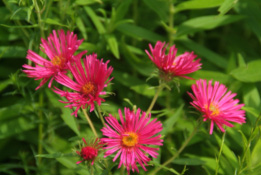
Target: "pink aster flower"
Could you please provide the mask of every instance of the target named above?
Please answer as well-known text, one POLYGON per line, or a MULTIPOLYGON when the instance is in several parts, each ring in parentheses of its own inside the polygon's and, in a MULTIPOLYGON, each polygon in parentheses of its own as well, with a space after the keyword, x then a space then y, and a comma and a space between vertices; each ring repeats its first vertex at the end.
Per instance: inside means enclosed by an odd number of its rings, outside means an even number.
MULTIPOLYGON (((58 30, 58 37, 55 30, 53 30, 53 34, 49 34, 48 41, 42 38, 41 41, 42 41, 40 49, 47 55, 49 59, 45 59, 36 53, 31 50, 29 50, 26 58, 32 61, 36 66, 27 65, 23 65, 24 71, 28 77, 35 78, 35 80, 41 79, 40 85, 36 89, 38 89, 50 79, 48 86, 50 89, 54 77, 59 73, 57 72, 65 73, 68 68, 67 63, 74 59, 74 54, 83 40, 77 40, 77 35, 72 32, 67 31, 66 35, 63 30, 58 30)), ((80 57, 88 51, 84 51, 79 54, 75 57, 80 57)))
POLYGON ((198 56, 191 52, 186 52, 182 55, 176 56, 177 52, 177 48, 175 48, 175 45, 171 46, 167 55, 165 54, 166 50, 165 42, 157 41, 157 42, 154 48, 153 48, 151 44, 149 44, 149 49, 150 47, 151 55, 148 50, 145 50, 145 51, 153 63, 157 66, 160 71, 160 75, 164 80, 169 81, 174 77, 181 77, 189 79, 192 79, 189 77, 185 75, 196 71, 201 68, 200 58, 196 60, 194 59, 198 56))
POLYGON ((116 152, 117 153, 113 160, 114 162, 120 156, 120 162, 118 168, 120 168, 122 164, 127 168, 128 174, 130 173, 130 170, 139 172, 138 168, 136 163, 139 163, 142 168, 146 171, 144 164, 147 165, 147 162, 151 160, 148 156, 149 155, 156 158, 158 154, 156 151, 160 148, 149 147, 152 145, 157 145, 161 146, 163 141, 159 138, 162 136, 157 134, 162 130, 162 126, 161 122, 156 119, 150 121, 151 117, 150 113, 146 118, 146 113, 138 109, 136 113, 125 107, 124 112, 125 117, 123 117, 121 110, 118 111, 119 113, 121 124, 117 121, 117 119, 110 114, 105 118, 108 124, 101 130, 104 136, 106 136, 109 138, 102 138, 101 141, 107 145, 103 149, 108 149, 105 154, 105 158, 106 157, 116 152))
POLYGON ((230 91, 227 92, 226 86, 217 82, 214 83, 214 86, 211 85, 212 81, 207 82, 206 80, 200 80, 196 81, 196 84, 192 85, 192 88, 194 95, 188 92, 188 93, 193 100, 194 101, 190 103, 203 114, 203 121, 211 120, 210 129, 210 134, 214 133, 213 132, 214 122, 223 133, 225 131, 223 127, 224 125, 230 127, 234 125, 228 122, 233 122, 241 124, 245 122, 245 111, 240 109, 245 105, 243 104, 239 104, 239 99, 233 99, 237 94, 230 91))
POLYGON ((82 162, 90 162, 92 166, 93 165, 95 160, 99 153, 99 151, 103 146, 103 145, 98 138, 93 142, 87 143, 85 139, 83 137, 82 139, 84 143, 82 146, 81 144, 80 151, 77 150, 76 153, 80 156, 82 160, 76 162, 76 164, 78 164, 82 162))
POLYGON ((106 100, 100 97, 100 95, 104 95, 107 93, 103 90, 113 78, 108 79, 113 70, 111 66, 108 68, 109 59, 105 64, 102 60, 98 60, 96 54, 86 56, 83 60, 84 67, 83 67, 80 59, 75 60, 75 64, 67 64, 69 69, 73 76, 75 81, 74 81, 66 75, 60 73, 54 78, 57 82, 75 91, 71 92, 61 90, 57 88, 53 91, 62 96, 66 97, 67 101, 68 102, 60 101, 64 103, 70 103, 66 107, 73 108, 71 107, 76 107, 76 111, 71 114, 77 116, 77 113, 80 107, 84 109, 90 106, 90 111, 93 111, 95 106, 95 101, 99 105, 106 100))

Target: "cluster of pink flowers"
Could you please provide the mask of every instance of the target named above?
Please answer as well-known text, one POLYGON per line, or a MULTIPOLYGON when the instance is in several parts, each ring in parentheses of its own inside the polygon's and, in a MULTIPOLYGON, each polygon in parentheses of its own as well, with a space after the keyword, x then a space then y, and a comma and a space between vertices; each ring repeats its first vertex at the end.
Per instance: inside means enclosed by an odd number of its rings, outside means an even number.
MULTIPOLYGON (((81 59, 88 51, 85 51, 75 54, 79 46, 84 40, 77 40, 77 35, 69 31, 65 34, 63 30, 58 30, 58 36, 55 30, 46 40, 42 39, 41 47, 41 51, 47 55, 48 59, 42 57, 29 49, 27 58, 33 62, 35 66, 29 65, 23 65, 25 73, 30 77, 41 81, 36 90, 42 86, 49 80, 48 87, 51 89, 53 80, 58 83, 72 90, 71 91, 60 89, 56 87, 52 88, 53 91, 61 96, 66 98, 67 101, 60 101, 67 104, 65 107, 74 108, 72 115, 76 116, 80 108, 90 108, 91 113, 94 109, 96 104, 101 105, 105 100, 100 96, 106 94, 105 88, 112 79, 110 76, 113 70, 112 66, 108 66, 109 61, 103 62, 103 59, 99 60, 96 53, 88 55, 81 59), (71 76, 67 75, 71 72, 71 76)), ((86 162, 90 162, 92 166, 101 149, 106 149, 104 157, 116 153, 113 162, 120 158, 118 168, 124 165, 129 173, 133 170, 139 172, 137 165, 138 164, 146 171, 145 167, 151 159, 150 157, 156 158, 158 155, 157 151, 163 144, 160 133, 162 129, 162 123, 156 119, 151 119, 151 115, 141 111, 139 107, 135 112, 125 107, 123 115, 120 109, 119 112, 120 123, 115 117, 110 114, 105 119, 107 123, 101 130, 105 138, 97 139, 93 142, 87 142, 84 138, 82 139, 84 144, 80 147, 80 151, 75 151, 82 159, 76 163, 86 162)), ((223 133, 225 130, 223 126, 234 127, 230 122, 241 123, 245 123, 245 111, 241 110, 243 104, 239 104, 239 99, 232 99, 237 95, 226 89, 225 85, 215 82, 212 87, 212 81, 202 80, 197 80, 196 84, 192 85, 192 90, 194 94, 188 92, 192 99, 191 105, 201 112, 204 121, 210 120, 210 134, 213 134, 214 123, 223 133)), ((178 56, 176 47, 171 45, 168 54, 166 54, 167 46, 163 43, 158 41, 153 49, 151 43, 149 46, 151 53, 145 50, 149 57, 159 70, 159 78, 166 83, 170 82, 174 78, 183 78, 192 79, 186 75, 201 69, 200 59, 195 59, 197 55, 187 52, 178 56)))
MULTIPOLYGON (((192 88, 194 95, 188 92, 192 99, 191 105, 201 112, 203 117, 203 121, 210 120, 210 134, 213 134, 214 122, 222 132, 225 132, 223 125, 230 127, 234 126, 229 122, 235 122, 240 124, 245 123, 245 111, 240 109, 245 105, 243 104, 239 104, 239 99, 233 99, 236 95, 236 93, 228 92, 226 86, 217 82, 212 87, 212 81, 207 82, 207 80, 196 80, 196 84, 192 85, 192 88)), ((194 60, 197 56, 192 52, 191 53, 187 52, 177 57, 176 56, 177 50, 175 46, 171 46, 167 55, 165 54, 166 50, 165 43, 158 41, 153 49, 150 43, 151 54, 146 49, 146 52, 151 60, 156 65, 160 72, 159 73, 160 78, 164 81, 169 81, 173 78, 177 77, 181 77, 189 79, 193 79, 185 75, 194 72, 201 68, 200 59, 194 60)))
POLYGON ((27 59, 31 60, 36 66, 24 65, 25 70, 23 70, 28 76, 37 80, 41 79, 40 85, 35 89, 37 90, 49 80, 50 80, 48 87, 51 88, 53 80, 75 91, 71 92, 65 91, 54 87, 53 91, 60 95, 65 97, 68 101, 60 101, 63 103, 70 103, 66 107, 73 108, 71 107, 76 107, 76 109, 72 114, 76 116, 78 111, 81 107, 84 109, 90 106, 90 111, 93 111, 95 103, 99 105, 105 100, 99 96, 107 94, 103 90, 113 78, 107 80, 113 71, 113 68, 108 66, 109 61, 104 63, 103 59, 99 60, 96 54, 88 55, 81 61, 81 57, 88 52, 84 51, 76 55, 74 55, 80 45, 84 39, 78 40, 77 35, 68 31, 66 35, 63 30, 59 30, 57 35, 56 30, 48 37, 48 41, 42 39, 41 49, 47 56, 49 60, 45 59, 31 50, 28 50, 27 59), (72 73, 74 81, 67 76, 68 71, 72 73), (84 68, 82 65, 83 61, 84 68))

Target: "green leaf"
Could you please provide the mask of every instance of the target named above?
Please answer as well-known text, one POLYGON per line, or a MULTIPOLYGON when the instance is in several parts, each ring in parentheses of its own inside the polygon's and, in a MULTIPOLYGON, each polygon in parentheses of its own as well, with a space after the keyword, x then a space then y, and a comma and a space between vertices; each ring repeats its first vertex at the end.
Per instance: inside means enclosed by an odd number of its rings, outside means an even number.
POLYGON ((137 26, 131 24, 123 23, 125 24, 118 25, 116 29, 121 32, 125 34, 134 38, 136 38, 140 40, 143 39, 154 42, 157 42, 158 40, 163 41, 166 39, 160 35, 159 35, 155 33, 150 30, 137 26))
POLYGON ((183 35, 192 34, 196 32, 204 30, 208 30, 216 28, 220 26, 221 26, 238 21, 239 20, 243 19, 243 16, 233 15, 217 16, 213 15, 215 16, 206 16, 194 18, 186 21, 180 25, 178 26, 176 36, 179 37, 183 35))
POLYGON ((178 158, 180 159, 176 159, 172 162, 175 164, 182 165, 190 165, 195 166, 202 165, 206 164, 206 162, 197 158, 178 158))
POLYGON ((118 43, 114 35, 106 35, 106 37, 105 37, 110 49, 115 57, 118 59, 119 59, 119 54, 118 43))
POLYGON ((255 145, 253 150, 251 154, 251 159, 252 167, 257 167, 255 166, 261 165, 260 163, 261 161, 261 156, 260 158, 261 152, 261 139, 259 139, 255 145))
POLYGON ((56 25, 69 28, 68 26, 61 23, 59 21, 55 19, 48 18, 43 21, 48 24, 56 25))
POLYGON ((220 6, 224 1, 225 0, 189 0, 191 1, 186 1, 179 4, 175 7, 175 11, 177 14, 177 12, 185 10, 198 9, 211 8, 220 6))
POLYGON ((181 44, 182 44, 194 51, 195 53, 205 57, 207 60, 221 68, 226 68, 226 66, 228 62, 226 59, 216 53, 197 43, 189 39, 178 39, 177 41, 181 42, 181 44))
MULTIPOLYGON (((121 44, 123 52, 122 52, 126 61, 136 70, 143 75, 148 76, 153 72, 154 68, 155 67, 151 64, 147 64, 149 63, 144 61, 146 60, 142 60, 132 53, 128 46, 126 45, 124 41, 120 43, 121 44)), ((149 58, 145 58, 148 60, 149 60, 149 58)))
POLYGON ((80 50, 88 50, 88 53, 92 53, 97 51, 97 45, 93 44, 94 43, 83 42, 79 47, 80 50))
POLYGON ((246 64, 244 58, 241 54, 238 54, 238 63, 239 67, 246 67, 246 64))
POLYGON ((4 24, 0 24, 0 26, 6 27, 9 28, 35 28, 39 27, 38 24, 29 25, 25 25, 19 26, 21 25, 15 26, 12 25, 12 26, 4 24))
MULTIPOLYGON (((203 70, 199 70, 197 71, 191 75, 192 78, 197 79, 204 79, 208 80, 219 81, 221 83, 225 84, 229 82, 230 78, 230 76, 226 74, 220 72, 212 71, 203 70)), ((194 80, 190 80, 191 84, 194 84, 195 82, 194 80)))
POLYGON ((0 58, 25 58, 26 56, 26 49, 24 47, 18 46, 1 46, 0 49, 0 58))
POLYGON ((219 8, 218 10, 220 13, 218 14, 223 15, 226 13, 232 8, 235 6, 238 1, 239 0, 225 0, 219 8))
MULTIPOLYGON (((153 88, 146 84, 144 84, 140 85, 132 86, 130 89, 134 90, 136 93, 149 97, 153 97, 155 94, 155 88, 153 88)), ((161 96, 161 95, 162 94, 158 95, 161 96)))
POLYGON ((261 81, 261 70, 260 68, 261 64, 261 60, 256 60, 248 63, 246 67, 240 67, 231 71, 231 75, 238 80, 244 82, 257 82, 261 81))
MULTIPOLYGON (((202 161, 203 161, 206 163, 202 166, 208 169, 213 171, 214 170, 216 169, 216 160, 214 158, 204 157, 202 155, 199 159, 202 161)), ((223 169, 219 169, 219 171, 221 174, 225 174, 224 173, 223 169)))
POLYGON ((169 10, 169 6, 168 1, 156 0, 143 0, 144 3, 156 13, 157 13, 161 20, 166 21, 168 20, 168 16, 169 16, 168 12, 169 10))
POLYGON ((51 154, 39 154, 34 157, 38 157, 49 158, 54 158, 67 157, 71 157, 76 156, 72 153, 66 153, 66 154, 59 152, 51 154))
POLYGON ((245 21, 247 24, 248 28, 250 28, 256 35, 260 42, 261 40, 261 25, 260 20, 261 22, 260 4, 259 1, 254 0, 250 0, 244 1, 240 0, 242 1, 238 1, 238 2, 235 7, 235 8, 239 14, 246 16, 245 21))
MULTIPOLYGON (((234 152, 224 143, 223 145, 222 154, 227 158, 229 163, 230 163, 231 167, 236 168, 238 166, 238 162, 237 157, 236 157, 234 152)), ((222 141, 217 134, 214 134, 215 138, 217 141, 220 146, 222 141)))
POLYGON ((134 76, 133 76, 130 74, 129 73, 115 70, 113 70, 112 76, 114 77, 117 82, 118 80, 118 83, 123 84, 123 85, 128 87, 138 85, 144 84, 144 81, 141 80, 134 76))
POLYGON ((99 33, 99 34, 103 34, 107 32, 106 31, 104 27, 99 18, 91 8, 87 6, 85 6, 84 9, 91 19, 99 33))
POLYGON ((48 89, 45 91, 49 99, 53 105, 57 106, 58 108, 59 106, 62 111, 62 115, 61 116, 64 121, 70 129, 71 128, 79 137, 80 135, 80 133, 77 126, 74 116, 71 115, 72 111, 68 108, 64 107, 66 105, 58 101, 60 99, 52 92, 48 90, 50 89, 48 89))
POLYGON ((177 175, 182 175, 174 169, 173 168, 169 168, 160 164, 155 161, 153 161, 153 165, 154 163, 155 165, 164 169, 173 173, 177 175))
POLYGON ((0 139, 2 139, 16 135, 20 134, 24 132, 35 128, 37 126, 33 122, 23 117, 19 116, 19 117, 0 123, 0 139))
POLYGON ((0 92, 5 89, 8 85, 12 84, 12 81, 10 79, 6 79, 8 80, 0 81, 0 92))
POLYGON ((103 4, 102 3, 102 1, 100 0, 76 0, 75 3, 77 5, 82 5, 83 6, 92 4, 97 3, 103 4))
POLYGON ((171 117, 170 115, 168 119, 164 121, 163 125, 163 129, 161 133, 162 135, 166 135, 173 127, 174 125, 181 115, 183 111, 184 104, 183 104, 176 110, 175 110, 174 114, 172 113, 171 117))
POLYGON ((76 19, 76 24, 79 29, 81 32, 85 40, 87 40, 87 34, 86 27, 85 27, 83 22, 81 18, 79 17, 77 18, 76 19))
POLYGON ((258 117, 260 112, 256 109, 252 107, 242 107, 242 109, 249 113, 250 113, 256 117, 257 118, 258 117))

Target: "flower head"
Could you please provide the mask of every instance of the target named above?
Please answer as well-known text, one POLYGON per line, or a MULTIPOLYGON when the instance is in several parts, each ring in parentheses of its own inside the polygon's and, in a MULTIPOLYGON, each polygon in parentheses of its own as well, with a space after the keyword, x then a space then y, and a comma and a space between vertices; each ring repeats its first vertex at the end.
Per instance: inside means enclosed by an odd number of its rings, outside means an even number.
POLYGON ((68 64, 69 69, 73 76, 75 81, 74 81, 66 75, 61 73, 56 76, 55 79, 57 82, 75 91, 73 92, 63 91, 57 88, 53 91, 62 96, 66 97, 67 101, 66 102, 60 101, 64 103, 70 103, 66 107, 73 108, 71 107, 76 107, 75 112, 71 113, 77 116, 78 111, 80 107, 85 108, 90 107, 90 111, 94 111, 95 101, 100 106, 102 101, 106 101, 99 96, 107 94, 103 90, 112 79, 108 79, 113 69, 110 65, 109 69, 108 66, 109 60, 105 64, 102 60, 98 60, 96 54, 86 56, 83 60, 84 67, 83 67, 80 59, 75 60, 75 64, 68 64))
POLYGON ((49 59, 45 59, 36 53, 31 50, 29 50, 26 58, 32 61, 36 66, 27 65, 23 65, 24 71, 28 77, 35 78, 35 80, 41 79, 40 85, 36 89, 38 89, 50 79, 48 86, 50 89, 54 77, 60 72, 65 74, 68 69, 68 62, 70 62, 86 53, 88 51, 84 51, 77 55, 76 58, 74 56, 74 54, 83 40, 77 40, 77 35, 72 32, 67 31, 66 35, 63 30, 58 30, 58 37, 55 29, 52 34, 50 34, 47 40, 42 38, 41 41, 42 41, 40 49, 47 55, 49 59))
POLYGON ((82 139, 84 143, 82 146, 81 144, 80 151, 77 150, 76 153, 80 156, 82 160, 81 160, 75 163, 78 164, 84 161, 89 162, 91 162, 91 165, 93 165, 95 160, 99 153, 99 151, 102 147, 103 145, 98 138, 92 143, 87 143, 85 139, 83 137, 82 139))
POLYGON ((144 164, 147 165, 147 162, 150 161, 149 155, 156 158, 158 154, 156 151, 160 148, 149 147, 152 145, 156 145, 161 146, 163 141, 159 138, 162 136, 157 134, 162 130, 162 126, 161 122, 156 119, 150 120, 152 115, 146 116, 146 112, 142 112, 139 108, 136 113, 125 107, 124 112, 125 117, 123 117, 121 110, 118 111, 119 113, 121 124, 117 121, 117 119, 110 114, 109 117, 105 118, 108 124, 101 130, 104 136, 109 137, 100 139, 107 145, 103 149, 108 149, 105 154, 105 158, 106 157, 116 152, 117 153, 113 160, 114 162, 120 156, 120 162, 118 168, 120 168, 122 164, 127 168, 129 174, 131 169, 134 173, 134 170, 139 171, 136 163, 139 163, 142 168, 146 171, 144 164))
POLYGON ((210 134, 214 133, 213 132, 214 122, 218 126, 221 131, 224 132, 223 124, 229 127, 234 127, 230 122, 234 122, 240 124, 245 123, 245 111, 240 109, 245 105, 243 104, 239 104, 239 99, 233 99, 237 94, 230 91, 227 92, 226 86, 217 82, 214 83, 214 86, 212 86, 212 81, 207 82, 206 80, 200 80, 196 81, 196 84, 192 85, 192 90, 194 94, 188 93, 193 100, 190 105, 192 105, 203 114, 203 121, 211 120, 210 129, 210 134))
POLYGON ((157 41, 157 42, 154 48, 153 48, 151 44, 149 44, 149 49, 150 47, 151 55, 148 50, 145 50, 145 51, 153 63, 157 66, 160 71, 160 76, 166 81, 170 81, 172 78, 177 77, 181 77, 189 79, 192 79, 189 77, 185 75, 196 71, 201 68, 201 66, 200 59, 194 60, 197 56, 193 52, 189 53, 190 52, 185 52, 184 54, 177 56, 176 57, 177 52, 177 48, 175 48, 175 45, 171 46, 167 55, 165 54, 166 50, 165 42, 157 41))

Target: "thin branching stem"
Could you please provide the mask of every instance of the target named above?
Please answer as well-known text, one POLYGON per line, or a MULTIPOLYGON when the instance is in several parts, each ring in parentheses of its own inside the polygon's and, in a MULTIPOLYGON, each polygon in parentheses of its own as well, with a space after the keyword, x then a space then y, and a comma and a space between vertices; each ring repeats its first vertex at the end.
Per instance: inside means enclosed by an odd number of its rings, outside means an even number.
POLYGON ((146 113, 147 116, 151 111, 155 104, 155 102, 156 102, 158 97, 160 93, 163 89, 164 88, 164 84, 162 83, 161 82, 156 92, 150 105, 146 113))
POLYGON ((222 152, 225 139, 226 132, 223 133, 223 134, 221 143, 219 153, 218 155, 217 162, 215 171, 215 175, 217 175, 218 174, 219 166, 220 159, 222 152))
POLYGON ((85 109, 82 108, 82 110, 86 119, 89 124, 91 128, 93 133, 94 133, 95 137, 98 138, 98 135, 94 126, 92 122, 85 109))
POLYGON ((161 168, 166 166, 175 160, 185 148, 193 137, 197 132, 199 127, 202 123, 202 122, 198 120, 197 122, 197 126, 195 126, 194 130, 192 132, 188 138, 187 138, 183 144, 176 153, 176 155, 175 153, 172 157, 162 164, 162 166, 161 166, 156 169, 151 173, 149 174, 152 175, 156 175, 158 171, 162 170, 160 169, 163 169, 161 168))
MULTIPOLYGON (((42 110, 43 104, 43 92, 40 92, 39 99, 39 112, 38 114, 39 118, 38 133, 38 154, 41 155, 43 150, 42 144, 43 136, 43 114, 42 110)), ((41 157, 38 157, 38 164, 42 163, 41 162, 41 157)))
POLYGON ((105 122, 102 115, 100 106, 97 104, 96 103, 96 108, 98 112, 99 117, 102 122, 102 123, 105 127, 105 122))

